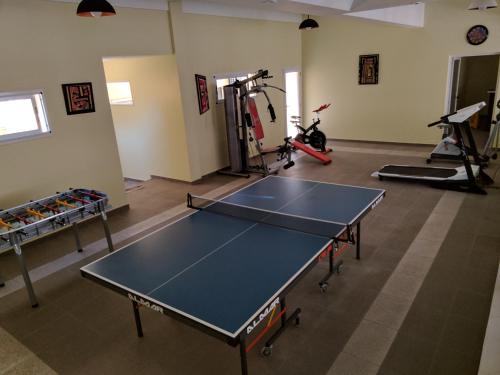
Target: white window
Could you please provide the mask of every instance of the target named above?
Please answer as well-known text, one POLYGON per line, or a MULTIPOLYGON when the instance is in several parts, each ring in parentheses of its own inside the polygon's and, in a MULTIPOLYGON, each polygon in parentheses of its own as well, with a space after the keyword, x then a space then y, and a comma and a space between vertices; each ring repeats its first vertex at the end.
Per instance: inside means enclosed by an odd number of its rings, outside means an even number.
MULTIPOLYGON (((215 76, 214 77, 216 81, 217 97, 217 103, 224 101, 224 95, 223 86, 229 85, 233 83, 237 80, 243 80, 248 78, 254 75, 256 73, 228 73, 224 74, 220 74, 215 76)), ((252 88, 253 84, 251 81, 247 85, 247 89, 249 90, 252 88)))
POLYGON ((285 73, 286 95, 286 103, 287 125, 287 136, 295 137, 297 133, 296 125, 299 121, 298 120, 300 115, 300 73, 297 71, 289 71, 285 73))
POLYGON ((26 93, 0 93, 0 142, 14 140, 31 137, 50 132, 49 124, 48 123, 43 99, 43 95, 41 91, 34 91, 26 93))
POLYGON ((113 82, 107 83, 107 87, 109 99, 111 105, 124 105, 129 106, 133 105, 133 100, 131 90, 130 82, 126 81, 127 82, 113 82))

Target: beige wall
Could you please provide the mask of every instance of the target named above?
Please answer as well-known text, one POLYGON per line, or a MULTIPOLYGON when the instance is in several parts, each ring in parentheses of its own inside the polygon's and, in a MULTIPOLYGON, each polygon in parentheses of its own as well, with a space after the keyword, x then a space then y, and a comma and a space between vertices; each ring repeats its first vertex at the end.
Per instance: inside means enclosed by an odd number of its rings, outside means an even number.
POLYGON ((441 0, 426 4, 426 26, 422 29, 407 28, 343 17, 319 18, 320 28, 303 34, 303 81, 305 119, 310 117, 310 110, 325 102, 333 102, 332 108, 323 115, 320 127, 332 138, 417 143, 435 143, 440 137, 440 130, 429 130, 425 125, 443 115, 448 79, 449 57, 500 52, 500 8, 482 12, 467 11, 469 0, 441 0), (380 53, 380 84, 371 86, 359 86, 357 82, 359 54, 380 53), (465 39, 465 34, 470 27, 477 24, 485 24, 489 29, 491 37, 481 46, 470 46, 465 39))
POLYGON ((100 19, 79 18, 75 14, 76 4, 37 0, 0 0, 0 90, 6 92, 36 89, 43 89, 52 133, 50 136, 16 143, 0 144, 0 158, 3 162, 0 195, 0 207, 7 207, 72 187, 91 187, 105 191, 110 195, 112 204, 116 207, 126 203, 114 130, 106 90, 102 56, 116 56, 162 54, 171 53, 168 18, 165 12, 117 8, 119 16, 100 19), (62 94, 61 83, 92 81, 96 105, 96 112, 82 115, 67 116, 62 94))
MULTIPOLYGON (((444 113, 449 57, 453 55, 474 55, 500 52, 500 8, 486 12, 465 11, 468 0, 442 0, 427 4, 425 29, 413 29, 343 17, 319 17, 321 28, 301 34, 294 23, 253 20, 182 13, 180 2, 170 3, 182 104, 179 98, 172 98, 171 108, 182 108, 184 113, 175 110, 162 112, 167 118, 163 130, 155 118, 154 130, 161 145, 166 129, 174 130, 179 142, 175 149, 167 138, 163 148, 150 149, 152 157, 160 161, 149 173, 192 181, 227 165, 226 137, 221 104, 216 105, 213 75, 217 73, 251 71, 266 67, 276 77, 268 83, 284 87, 283 69, 303 67, 304 119, 311 119, 310 111, 322 103, 333 102, 332 108, 323 114, 321 128, 332 138, 357 139, 401 142, 434 143, 439 139, 439 131, 428 130, 425 125, 444 113), (378 52, 381 57, 380 84, 376 86, 357 86, 358 55, 378 52), (209 83, 210 111, 199 116, 194 73, 206 75, 209 83), (490 40, 477 48, 466 43, 465 32, 474 24, 484 24, 490 28, 490 40), (178 166, 169 163, 174 157, 178 166), (182 131, 182 116, 186 126, 182 131)), ((107 97, 102 57, 160 55, 172 54, 169 19, 166 12, 119 8, 117 17, 98 19, 82 19, 74 15, 76 5, 42 0, 0 0, 0 47, 1 55, 0 86, 2 91, 44 89, 52 135, 28 141, 0 145, 0 159, 4 160, 0 196, 0 206, 6 207, 68 187, 88 186, 108 192, 115 207, 126 203, 111 111, 107 97), (93 84, 97 111, 90 114, 66 116, 60 84, 90 80, 93 84)), ((260 110, 266 131, 266 147, 280 143, 285 133, 285 100, 281 93, 272 90, 270 94, 278 116, 278 123, 269 125, 265 105, 260 100, 260 110)), ((156 69, 165 69, 161 80, 175 80, 172 62, 157 62, 156 69)))
POLYGON ((105 59, 104 64, 107 82, 130 81, 134 104, 130 106, 111 106, 123 172, 125 177, 143 180, 149 179, 151 175, 189 181, 191 178, 189 165, 185 130, 176 59, 174 55, 105 59))
MULTIPOLYGON (((174 40, 179 69, 192 176, 195 180, 206 174, 213 172, 227 165, 227 152, 225 128, 221 108, 216 109, 215 86, 213 75, 219 73, 253 71, 263 68, 269 69, 275 78, 268 83, 284 87, 283 69, 301 66, 300 34, 295 23, 263 21, 225 17, 199 15, 182 13, 180 3, 170 3, 174 40), (209 85, 210 112, 199 115, 195 82, 194 77, 196 73, 207 76, 209 85)), ((277 124, 267 125, 268 117, 264 104, 259 107, 266 134, 266 145, 273 145, 281 142, 285 134, 285 100, 283 95, 273 90, 270 94, 278 117, 277 124)))

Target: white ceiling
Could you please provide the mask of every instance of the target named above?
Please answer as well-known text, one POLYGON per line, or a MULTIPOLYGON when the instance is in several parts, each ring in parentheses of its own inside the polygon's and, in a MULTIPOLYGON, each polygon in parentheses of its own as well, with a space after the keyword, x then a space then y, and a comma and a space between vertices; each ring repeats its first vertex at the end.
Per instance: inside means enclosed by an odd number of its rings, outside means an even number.
POLYGON ((362 11, 388 8, 393 7, 425 2, 430 0, 417 1, 415 0, 203 0, 201 2, 231 5, 243 6, 247 8, 251 7, 261 10, 266 10, 279 11, 298 14, 324 15, 335 14, 341 14, 362 11))
MULTIPOLYGON (((198 0, 199 3, 230 5, 231 6, 240 6, 246 8, 252 8, 256 10, 263 11, 283 12, 297 14, 327 15, 330 14, 340 14, 393 7, 414 4, 418 2, 425 2, 431 0, 423 0, 419 1, 413 0, 198 0)), ((168 0, 108 0, 112 5, 136 8, 166 10, 168 9, 168 0)), ((80 0, 52 0, 55 1, 76 3, 80 0)))
MULTIPOLYGON (((423 0, 419 1, 413 0, 182 0, 183 12, 192 13, 258 19, 299 23, 304 15, 320 16, 337 15, 344 15, 412 27, 424 27, 425 2, 438 0, 423 0)), ((113 6, 160 10, 168 10, 168 0, 108 0, 113 6)), ((62 2, 77 3, 81 0, 51 0, 62 2)))

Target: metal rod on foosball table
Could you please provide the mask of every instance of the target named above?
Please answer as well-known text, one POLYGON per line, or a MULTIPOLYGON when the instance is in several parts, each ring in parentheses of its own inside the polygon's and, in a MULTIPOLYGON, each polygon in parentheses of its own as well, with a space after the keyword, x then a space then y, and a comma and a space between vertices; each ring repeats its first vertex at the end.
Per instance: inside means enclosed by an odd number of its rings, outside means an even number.
POLYGON ((19 242, 15 233, 9 233, 9 238, 10 242, 14 249, 21 271, 29 297, 31 305, 34 308, 38 307, 38 302, 35 295, 29 274, 28 269, 27 271, 26 265, 19 242))
POLYGON ((82 252, 83 250, 81 243, 78 229, 77 222, 73 222, 72 224, 73 232, 74 235, 77 248, 77 252, 82 252))

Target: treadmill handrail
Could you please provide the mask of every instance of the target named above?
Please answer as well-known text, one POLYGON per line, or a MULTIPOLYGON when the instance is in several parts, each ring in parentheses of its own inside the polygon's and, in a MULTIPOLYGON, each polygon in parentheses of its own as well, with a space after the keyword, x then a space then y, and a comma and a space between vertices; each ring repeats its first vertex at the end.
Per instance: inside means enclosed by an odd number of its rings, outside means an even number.
POLYGON ((484 101, 479 103, 463 108, 452 113, 442 116, 439 120, 428 125, 428 127, 432 127, 438 125, 442 123, 447 124, 451 124, 453 123, 460 124, 466 121, 476 113, 486 106, 486 104, 484 101))
POLYGON ((444 121, 442 117, 441 119, 437 121, 427 125, 427 127, 431 127, 441 124, 445 123, 446 125, 446 122, 444 122, 445 120, 444 121))

